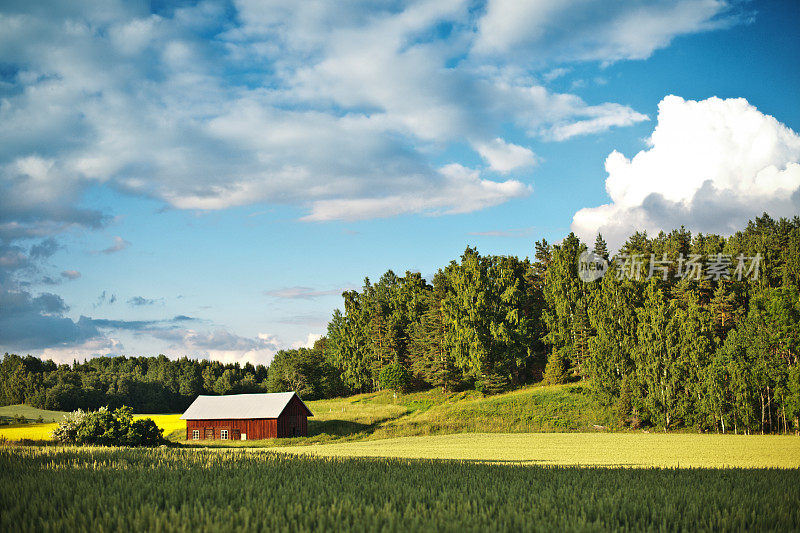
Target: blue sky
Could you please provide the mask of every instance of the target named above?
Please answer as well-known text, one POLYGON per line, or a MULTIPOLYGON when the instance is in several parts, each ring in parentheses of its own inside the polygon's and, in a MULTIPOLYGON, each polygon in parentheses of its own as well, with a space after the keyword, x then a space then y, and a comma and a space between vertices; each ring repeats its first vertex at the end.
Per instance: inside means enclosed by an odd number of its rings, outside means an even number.
POLYGON ((800 213, 800 53, 800 6, 795 2, 696 0, 594 2, 585 1, 452 0, 374 3, 354 0, 293 3, 243 0, 234 2, 4 2, 0 10, 0 351, 28 353, 62 361, 109 354, 209 357, 229 361, 268 362, 277 349, 307 344, 323 332, 332 310, 341 304, 340 293, 388 270, 432 273, 472 245, 483 253, 531 255, 536 239, 559 240, 571 230, 590 241, 599 230, 615 247, 635 228, 655 232, 684 224, 696 231, 731 232, 762 211, 785 217, 800 213))

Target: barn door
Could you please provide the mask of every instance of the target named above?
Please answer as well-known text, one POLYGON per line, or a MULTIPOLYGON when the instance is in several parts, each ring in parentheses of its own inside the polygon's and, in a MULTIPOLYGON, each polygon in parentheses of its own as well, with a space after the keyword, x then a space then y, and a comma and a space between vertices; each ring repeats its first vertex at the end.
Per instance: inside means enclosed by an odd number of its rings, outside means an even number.
POLYGON ((241 438, 241 431, 238 429, 233 429, 232 432, 232 439, 235 440, 240 440, 241 438))
POLYGON ((204 431, 204 439, 209 440, 213 440, 214 438, 214 429, 212 428, 205 428, 204 431))

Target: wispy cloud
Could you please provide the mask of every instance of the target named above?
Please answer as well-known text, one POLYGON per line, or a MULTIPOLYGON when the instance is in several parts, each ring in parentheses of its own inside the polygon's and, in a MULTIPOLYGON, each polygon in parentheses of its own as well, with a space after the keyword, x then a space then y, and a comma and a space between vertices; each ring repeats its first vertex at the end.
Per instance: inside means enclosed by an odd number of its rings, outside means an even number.
POLYGON ((341 288, 322 290, 315 289, 310 287, 300 286, 295 286, 289 287, 264 291, 264 294, 275 298, 286 299, 314 299, 326 296, 337 295, 342 295, 340 294, 348 288, 341 288))
POLYGON ((135 296, 127 300, 128 305, 135 307, 148 306, 154 305, 158 303, 163 303, 164 299, 163 298, 157 299, 151 299, 140 296, 135 296))
POLYGON ((143 320, 96 319, 98 318, 80 317, 96 328, 151 332, 173 329, 179 324, 190 322, 197 321, 198 319, 183 315, 179 315, 172 318, 165 319, 143 320))
POLYGON ((73 270, 65 270, 61 272, 61 276, 69 280, 73 280, 77 279, 81 277, 81 273, 79 271, 73 270))
POLYGON ((123 250, 129 247, 131 244, 130 242, 124 239, 119 236, 113 236, 113 244, 107 248, 101 250, 95 251, 92 253, 112 254, 123 250))
POLYGON ((93 305, 93 308, 96 309, 102 306, 107 304, 112 306, 117 300, 117 295, 106 292, 104 289, 93 305))
POLYGON ((533 234, 534 228, 532 227, 525 228, 482 231, 471 232, 468 234, 472 236, 493 237, 499 237, 522 238, 528 237, 533 234))
POLYGON ((304 315, 284 316, 277 321, 282 324, 296 325, 320 328, 324 327, 330 320, 330 315, 314 314, 308 314, 304 315))

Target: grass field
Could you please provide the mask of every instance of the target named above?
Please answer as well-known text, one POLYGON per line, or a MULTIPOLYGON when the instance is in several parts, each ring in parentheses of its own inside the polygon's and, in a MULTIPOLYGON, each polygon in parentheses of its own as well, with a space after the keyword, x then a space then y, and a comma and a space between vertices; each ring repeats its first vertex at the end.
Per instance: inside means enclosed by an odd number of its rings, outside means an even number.
POLYGON ((800 468, 800 438, 791 436, 670 434, 656 433, 543 433, 518 434, 466 434, 413 437, 279 448, 284 452, 329 457, 381 457, 468 460, 472 461, 554 465, 621 466, 649 467, 762 468, 800 468))
POLYGON ((795 530, 800 522, 800 470, 741 470, 588 468, 475 464, 467 462, 385 459, 320 459, 284 456, 264 451, 224 450, 0 447, 0 531, 214 531, 218 530, 297 531, 515 531, 612 530, 645 531, 795 530))
POLYGON ((22 404, 15 404, 17 405, 0 406, 0 420, 11 420, 16 416, 23 416, 30 421, 34 421, 41 417, 44 422, 56 422, 61 420, 66 413, 61 411, 51 411, 37 408, 22 404))

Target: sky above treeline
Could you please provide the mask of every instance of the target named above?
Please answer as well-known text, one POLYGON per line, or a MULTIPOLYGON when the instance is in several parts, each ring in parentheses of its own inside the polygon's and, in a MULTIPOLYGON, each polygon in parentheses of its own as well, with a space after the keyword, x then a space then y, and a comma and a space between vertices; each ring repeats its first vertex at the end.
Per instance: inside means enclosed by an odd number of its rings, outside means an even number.
POLYGON ((324 332, 332 311, 342 305, 341 292, 387 271, 419 271, 427 278, 472 245, 482 253, 532 256, 535 240, 558 241, 571 231, 590 243, 600 231, 614 250, 636 228, 652 233, 684 225, 691 230, 729 234, 765 210, 775 217, 800 214, 800 3, 793 1, 677 0, 652 1, 524 0, 314 1, 153 2, 7 1, 0 3, 0 351, 36 355, 61 361, 106 355, 169 355, 267 364, 277 349, 307 345, 324 332))

